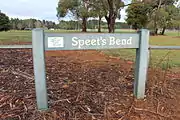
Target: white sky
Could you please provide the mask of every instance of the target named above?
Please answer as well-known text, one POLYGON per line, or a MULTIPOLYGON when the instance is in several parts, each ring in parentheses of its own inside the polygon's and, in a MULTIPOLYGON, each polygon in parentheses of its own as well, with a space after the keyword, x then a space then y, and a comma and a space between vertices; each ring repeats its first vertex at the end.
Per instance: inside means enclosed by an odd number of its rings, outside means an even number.
MULTIPOLYGON (((58 18, 56 16, 56 8, 59 0, 0 0, 0 10, 4 13, 5 13, 11 18, 17 18, 17 17, 21 19, 32 18, 34 18, 42 20, 42 19, 49 20, 57 22, 58 20, 58 18)), ((122 16, 120 21, 124 21, 125 15, 126 15, 125 10, 122 10, 121 13, 122 16)), ((68 17, 65 18, 65 20, 70 20, 74 18, 68 17)))

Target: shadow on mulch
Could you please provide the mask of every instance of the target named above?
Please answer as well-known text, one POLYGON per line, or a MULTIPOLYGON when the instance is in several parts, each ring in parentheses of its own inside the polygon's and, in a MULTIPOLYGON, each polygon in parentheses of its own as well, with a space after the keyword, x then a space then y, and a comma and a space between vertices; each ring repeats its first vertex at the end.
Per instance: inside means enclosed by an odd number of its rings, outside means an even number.
POLYGON ((146 98, 143 100, 136 100, 133 96, 133 87, 134 73, 133 64, 128 64, 128 62, 117 58, 111 58, 99 52, 95 51, 60 51, 56 52, 52 51, 46 53, 47 88, 48 90, 49 110, 45 111, 37 111, 36 108, 35 87, 33 75, 33 66, 31 50, 0 50, 0 105, 0 119, 5 120, 160 120, 158 119, 167 120, 180 120, 180 80, 166 76, 173 73, 158 70, 149 69, 147 89, 146 90, 146 98))

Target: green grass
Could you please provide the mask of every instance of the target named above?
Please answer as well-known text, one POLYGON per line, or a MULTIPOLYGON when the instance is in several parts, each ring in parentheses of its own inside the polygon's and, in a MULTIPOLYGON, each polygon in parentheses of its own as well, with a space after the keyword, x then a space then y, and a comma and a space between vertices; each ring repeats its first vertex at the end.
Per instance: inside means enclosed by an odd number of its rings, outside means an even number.
MULTIPOLYGON (((11 30, 13 31, 4 32, 0 32, 0 43, 9 42, 31 42, 32 40, 32 32, 30 31, 25 31, 11 30)), ((52 31, 48 30, 44 32, 53 33, 80 33, 80 31, 74 30, 56 30, 52 31)), ((127 30, 129 29, 125 30, 127 29, 123 30, 117 30, 115 31, 119 33, 126 32, 135 32, 132 30, 127 30)), ((97 30, 88 30, 89 33, 96 33, 97 30)), ((107 30, 103 30, 102 28, 102 32, 108 33, 107 32, 107 30)))
POLYGON ((165 33, 166 35, 171 36, 180 36, 180 31, 178 32, 179 31, 175 32, 169 32, 165 33))
MULTIPOLYGON (((151 59, 150 64, 154 66, 159 66, 163 68, 170 67, 168 68, 176 67, 180 67, 180 50, 151 50, 151 59), (167 61, 169 65, 167 67, 167 61)), ((30 31, 9 31, 7 32, 0 32, 0 42, 4 42, 2 43, 9 42, 16 42, 20 41, 31 42, 32 36, 31 38, 32 32, 30 31)), ((165 36, 151 36, 150 39, 150 45, 159 45, 163 46, 168 45, 176 46, 180 46, 180 36, 178 39, 178 32, 167 32, 165 36)), ((135 50, 133 49, 114 49, 110 50, 104 50, 105 53, 112 56, 116 56, 122 58, 126 60, 130 60, 134 61, 135 59, 135 50)), ((68 31, 62 30, 57 30, 55 31, 44 31, 46 32, 61 33, 65 33, 70 32, 72 33, 77 32, 81 32, 79 31, 72 30, 68 31)), ((117 33, 126 32, 133 32, 135 31, 127 30, 116 30, 117 33)), ((94 32, 90 30, 89 30, 88 32, 94 32)), ((104 31, 102 32, 106 32, 108 31, 104 31)))
POLYGON ((29 31, 9 31, 7 32, 0 32, 0 42, 12 42, 25 41, 23 42, 31 41, 31 32, 29 31))
MULTIPOLYGON (((17 31, 11 30, 13 31, 4 32, 0 32, 0 43, 13 42, 31 42, 32 40, 32 32, 30 31, 17 31)), ((56 33, 65 33, 70 32, 70 33, 74 32, 78 32, 79 31, 71 30, 68 31, 64 30, 57 30, 55 31, 44 31, 46 32, 53 33, 51 32, 56 33)))

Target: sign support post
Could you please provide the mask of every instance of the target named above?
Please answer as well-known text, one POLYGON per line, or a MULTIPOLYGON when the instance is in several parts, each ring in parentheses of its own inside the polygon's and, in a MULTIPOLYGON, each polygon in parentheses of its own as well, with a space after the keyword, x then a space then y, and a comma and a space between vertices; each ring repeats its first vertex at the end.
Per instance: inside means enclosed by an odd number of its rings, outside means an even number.
POLYGON ((147 74, 149 58, 149 31, 145 29, 141 29, 139 32, 140 36, 139 43, 139 48, 136 49, 136 60, 135 73, 134 90, 134 94, 137 99, 143 99, 145 96, 145 90, 147 74))
POLYGON ((45 65, 44 50, 45 52, 44 43, 44 30, 42 29, 34 29, 32 32, 32 37, 33 53, 33 64, 34 68, 35 84, 36 94, 37 106, 39 110, 44 110, 48 109, 47 95, 46 82, 46 78, 45 65))

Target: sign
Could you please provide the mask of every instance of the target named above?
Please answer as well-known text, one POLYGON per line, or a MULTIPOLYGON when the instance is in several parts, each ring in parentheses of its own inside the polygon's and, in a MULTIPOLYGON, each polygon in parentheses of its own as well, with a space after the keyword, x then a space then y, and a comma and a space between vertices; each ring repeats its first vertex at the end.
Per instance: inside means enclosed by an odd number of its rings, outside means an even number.
POLYGON ((112 34, 100 34, 94 33, 89 34, 79 33, 57 34, 48 33, 44 33, 43 29, 34 29, 32 33, 33 53, 33 62, 34 70, 35 82, 36 94, 37 106, 39 110, 44 110, 48 109, 48 100, 47 96, 46 79, 46 75, 45 70, 46 72, 45 63, 45 56, 44 54, 45 50, 72 50, 103 49, 124 48, 132 48, 136 49, 136 57, 135 76, 135 80, 133 81, 134 85, 134 96, 136 96, 136 98, 140 99, 145 97, 145 86, 147 74, 149 55, 149 50, 148 52, 149 44, 149 31, 144 29, 140 30, 139 33, 134 33, 112 34))
POLYGON ((138 48, 139 46, 139 34, 135 33, 136 34, 87 34, 82 34, 79 33, 75 34, 46 34, 45 37, 45 49, 48 50, 73 50, 92 49, 104 49, 121 48, 138 48))

